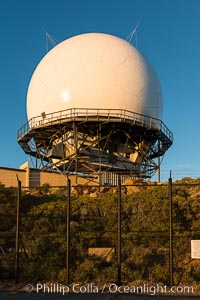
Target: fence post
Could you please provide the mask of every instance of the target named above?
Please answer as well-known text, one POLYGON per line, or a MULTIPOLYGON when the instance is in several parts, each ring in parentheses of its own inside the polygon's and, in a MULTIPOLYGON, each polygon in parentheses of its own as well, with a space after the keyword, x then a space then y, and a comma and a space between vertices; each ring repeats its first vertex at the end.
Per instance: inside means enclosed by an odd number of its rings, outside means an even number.
POLYGON ((68 286, 69 282, 69 263, 70 241, 70 207, 71 189, 71 181, 69 178, 67 181, 67 212, 66 228, 67 226, 66 231, 67 231, 66 234, 66 283, 68 286))
POLYGON ((117 282, 118 286, 121 286, 121 179, 119 174, 118 181, 118 214, 118 218, 117 225, 118 223, 117 238, 117 257, 118 275, 117 282))
POLYGON ((169 278, 170 276, 169 280, 170 286, 173 286, 173 250, 173 206, 172 189, 172 183, 171 170, 170 173, 170 177, 168 181, 168 187, 169 205, 169 278))
POLYGON ((17 175, 18 187, 17 205, 16 220, 16 232, 15 249, 15 282, 18 283, 19 281, 19 243, 20 225, 20 212, 21 194, 21 182, 18 178, 18 176, 17 175))

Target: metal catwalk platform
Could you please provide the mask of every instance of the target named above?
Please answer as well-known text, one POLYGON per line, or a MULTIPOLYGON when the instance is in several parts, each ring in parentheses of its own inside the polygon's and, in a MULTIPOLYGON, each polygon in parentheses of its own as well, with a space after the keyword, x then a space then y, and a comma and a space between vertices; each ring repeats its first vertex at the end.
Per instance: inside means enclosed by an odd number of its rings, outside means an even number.
POLYGON ((99 174, 102 172, 111 172, 125 174, 131 174, 138 178, 149 178, 155 174, 159 167, 159 163, 155 162, 155 158, 163 156, 173 142, 173 134, 161 120, 138 114, 130 111, 118 109, 77 109, 74 108, 48 114, 43 113, 39 116, 31 119, 23 126, 18 130, 17 137, 18 142, 26 154, 30 155, 40 160, 40 168, 45 168, 58 169, 66 173, 99 174))

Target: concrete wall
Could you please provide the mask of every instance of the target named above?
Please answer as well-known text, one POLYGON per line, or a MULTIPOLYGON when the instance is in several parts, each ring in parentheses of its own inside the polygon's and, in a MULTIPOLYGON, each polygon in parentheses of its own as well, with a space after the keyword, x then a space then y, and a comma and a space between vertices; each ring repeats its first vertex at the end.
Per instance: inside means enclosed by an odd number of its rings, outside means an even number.
POLYGON ((15 169, 3 167, 0 167, 0 183, 4 184, 7 187, 16 187, 18 186, 17 177, 16 177, 17 175, 19 179, 22 183, 22 186, 26 186, 26 170, 15 169))
POLYGON ((33 187, 37 186, 41 186, 46 183, 50 184, 52 186, 66 186, 67 183, 66 178, 64 175, 46 171, 36 170, 30 170, 30 186, 33 187))
MULTIPOLYGON (((52 186, 66 186, 67 184, 67 177, 59 173, 54 173, 51 171, 44 171, 30 168, 29 164, 28 162, 19 167, 21 168, 19 169, 15 169, 3 167, 0 167, 0 183, 4 184, 7 187, 17 187, 18 185, 16 174, 22 183, 22 187, 31 187, 29 188, 37 187, 41 186, 46 183, 50 184, 52 186)), ((76 177, 74 176, 70 176, 69 179, 70 179, 73 186, 78 184, 82 185, 88 183, 88 180, 84 178, 78 177, 76 182, 76 177)), ((92 181, 91 185, 95 185, 92 181)))

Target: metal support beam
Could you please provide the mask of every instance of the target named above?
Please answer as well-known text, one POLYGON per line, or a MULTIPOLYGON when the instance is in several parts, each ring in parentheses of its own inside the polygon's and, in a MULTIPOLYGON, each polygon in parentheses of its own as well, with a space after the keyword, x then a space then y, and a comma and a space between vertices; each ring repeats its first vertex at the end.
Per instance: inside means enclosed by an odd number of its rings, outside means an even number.
MULTIPOLYGON (((160 182, 161 178, 160 170, 161 160, 159 155, 158 158, 158 182, 160 182)), ((158 141, 158 152, 160 152, 160 141, 158 141)))
POLYGON ((117 261, 118 275, 117 282, 118 286, 121 286, 121 179, 119 174, 118 181, 118 210, 117 208, 118 214, 118 223, 117 240, 117 261))
POLYGON ((170 278, 169 279, 170 286, 173 286, 173 281, 174 283, 173 276, 173 207, 172 190, 172 185, 171 170, 170 173, 170 177, 168 181, 168 186, 169 204, 169 274, 170 278))
POLYGON ((18 176, 17 175, 18 187, 17 205, 16 223, 16 237, 15 254, 15 282, 18 283, 19 281, 19 243, 20 225, 20 212, 21 194, 21 182, 18 178, 18 176))
POLYGON ((66 215, 67 213, 66 229, 67 233, 66 231, 66 284, 68 285, 70 281, 70 276, 69 269, 70 265, 69 261, 70 257, 70 207, 71 189, 71 183, 70 179, 67 179, 67 210, 66 215))
POLYGON ((78 182, 78 176, 77 178, 78 174, 78 152, 77 154, 78 148, 77 133, 77 131, 76 122, 73 122, 73 125, 74 139, 75 155, 75 171, 76 185, 78 182))
POLYGON ((100 123, 97 130, 98 142, 98 147, 99 163, 99 172, 98 170, 99 174, 98 174, 99 176, 99 185, 101 185, 101 161, 102 151, 100 146, 101 134, 101 125, 100 123))

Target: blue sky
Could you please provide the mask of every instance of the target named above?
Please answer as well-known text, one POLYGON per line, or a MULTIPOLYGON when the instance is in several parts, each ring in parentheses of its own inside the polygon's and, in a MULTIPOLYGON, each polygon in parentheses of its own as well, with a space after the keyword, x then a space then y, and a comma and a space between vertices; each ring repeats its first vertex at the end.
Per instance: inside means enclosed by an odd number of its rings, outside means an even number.
POLYGON ((180 177, 187 176, 200 176, 200 161, 199 157, 200 141, 199 135, 200 123, 200 0, 194 0, 53 0, 8 0, 0 2, 0 30, 1 42, 0 69, 1 133, 0 166, 17 167, 28 159, 17 143, 16 132, 27 120, 26 111, 26 95, 29 82, 36 66, 46 52, 46 37, 43 28, 59 42, 77 34, 87 32, 101 32, 113 34, 125 39, 139 21, 140 23, 137 32, 138 49, 146 56, 153 66, 161 82, 164 102, 163 121, 174 134, 174 144, 166 154, 162 163, 161 174, 168 175, 171 168, 173 174, 180 177))

